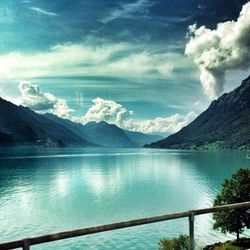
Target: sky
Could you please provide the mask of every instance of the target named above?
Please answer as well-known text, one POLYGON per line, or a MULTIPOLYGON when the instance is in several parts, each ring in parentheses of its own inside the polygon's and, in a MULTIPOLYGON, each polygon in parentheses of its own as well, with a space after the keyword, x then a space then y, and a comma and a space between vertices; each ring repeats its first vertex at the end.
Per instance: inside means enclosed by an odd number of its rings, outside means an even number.
POLYGON ((219 97, 222 93, 230 91, 240 84, 249 74, 250 58, 250 2, 245 0, 104 0, 53 0, 0 0, 0 96, 16 104, 26 106, 39 113, 49 112, 64 118, 83 123, 104 120, 130 130, 148 133, 167 134, 174 133, 187 124, 208 107, 211 101, 219 97))

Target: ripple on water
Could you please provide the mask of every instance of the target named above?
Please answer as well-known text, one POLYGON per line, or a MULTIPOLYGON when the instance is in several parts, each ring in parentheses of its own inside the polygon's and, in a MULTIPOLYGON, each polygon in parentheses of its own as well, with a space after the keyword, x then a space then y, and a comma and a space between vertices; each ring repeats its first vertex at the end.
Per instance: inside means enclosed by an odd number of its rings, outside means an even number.
MULTIPOLYGON (((44 151, 40 155, 29 152, 18 153, 18 158, 0 158, 0 230, 1 240, 14 240, 29 236, 36 236, 55 232, 144 217, 211 206, 223 180, 231 175, 234 171, 243 166, 249 166, 249 162, 239 153, 235 153, 233 158, 226 152, 212 153, 184 151, 147 150, 143 149, 86 149, 82 150, 70 149, 60 149, 49 152, 44 151)), ((181 220, 171 221, 109 232, 35 246, 34 249, 99 249, 103 250, 120 249, 157 249, 160 238, 177 236, 181 233, 188 234, 188 218, 181 220)), ((210 214, 195 217, 195 238, 201 244, 211 243, 220 239, 225 239, 225 236, 212 229, 213 220, 210 214)))

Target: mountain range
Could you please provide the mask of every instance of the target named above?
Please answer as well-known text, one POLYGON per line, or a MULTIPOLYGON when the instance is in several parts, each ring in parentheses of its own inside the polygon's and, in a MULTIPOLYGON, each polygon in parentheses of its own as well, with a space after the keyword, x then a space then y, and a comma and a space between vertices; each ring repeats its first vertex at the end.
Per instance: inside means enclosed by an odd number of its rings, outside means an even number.
POLYGON ((155 135, 148 135, 141 133, 124 130, 112 124, 109 124, 103 121, 98 123, 94 122, 90 122, 85 125, 60 118, 52 114, 39 114, 26 107, 16 105, 1 98, 0 99, 0 146, 35 146, 58 147, 82 147, 97 146, 120 147, 142 147, 145 143, 149 143, 161 139, 162 137, 155 135))
POLYGON ((250 148, 250 76, 243 81, 241 85, 231 92, 224 94, 216 100, 211 103, 207 110, 200 114, 195 120, 175 134, 171 135, 164 139, 145 146, 146 147, 157 148, 180 149, 235 149, 246 150, 250 148))
POLYGON ((178 132, 169 136, 164 139, 157 135, 149 135, 122 129, 115 125, 103 121, 99 122, 90 122, 84 125, 76 122, 58 117, 52 114, 39 114, 26 107, 19 106, 0 98, 0 146, 15 146, 19 145, 55 147, 84 147, 95 146, 118 147, 142 147, 142 146, 154 148, 187 149, 250 149, 250 76, 241 83, 241 85, 230 93, 226 93, 211 103, 207 110, 202 113, 192 122, 178 132))

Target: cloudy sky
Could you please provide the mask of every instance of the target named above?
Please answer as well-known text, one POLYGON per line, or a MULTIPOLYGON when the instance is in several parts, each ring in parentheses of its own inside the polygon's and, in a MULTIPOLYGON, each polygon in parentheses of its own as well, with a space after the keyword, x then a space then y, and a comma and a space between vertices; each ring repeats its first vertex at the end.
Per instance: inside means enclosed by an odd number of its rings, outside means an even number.
POLYGON ((97 121, 104 120, 132 130, 153 133, 173 133, 192 120, 209 105, 210 101, 215 99, 223 93, 232 90, 249 74, 250 51, 250 2, 243 0, 104 0, 53 0, 1 0, 0 5, 0 96, 17 104, 27 106, 38 112, 50 112, 62 117, 85 123, 92 120, 97 121))

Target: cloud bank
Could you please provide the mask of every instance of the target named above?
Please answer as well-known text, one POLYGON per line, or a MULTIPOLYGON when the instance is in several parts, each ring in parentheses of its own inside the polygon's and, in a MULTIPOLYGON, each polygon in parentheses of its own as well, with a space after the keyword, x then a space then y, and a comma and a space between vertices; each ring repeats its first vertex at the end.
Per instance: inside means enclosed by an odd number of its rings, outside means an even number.
POLYGON ((189 60, 181 55, 176 53, 168 53, 165 51, 157 51, 157 48, 146 48, 142 46, 129 43, 103 44, 100 46, 81 43, 77 44, 65 44, 52 47, 46 51, 33 53, 14 52, 2 55, 0 55, 0 79, 29 79, 43 77, 52 77, 97 76, 119 77, 134 78, 138 77, 143 78, 151 78, 170 79, 176 76, 174 69, 181 69, 180 68, 193 70, 193 66, 190 66, 189 60))
POLYGON ((22 105, 31 109, 39 113, 51 113, 60 117, 84 124, 93 121, 98 122, 105 121, 111 124, 114 124, 122 128, 134 131, 151 134, 154 133, 175 133, 185 126, 198 116, 193 110, 185 115, 176 114, 166 117, 158 117, 154 119, 138 120, 133 117, 134 112, 125 108, 124 106, 112 100, 106 100, 99 97, 92 100, 92 104, 85 114, 82 116, 78 116, 74 115, 74 110, 69 107, 66 100, 59 98, 52 94, 47 92, 42 92, 39 86, 28 81, 20 81, 19 88, 21 94, 19 97, 15 98, 6 97, 6 99, 18 105, 22 105))
POLYGON ((194 112, 192 111, 185 115, 175 114, 168 117, 158 117, 154 119, 150 120, 132 120, 126 124, 126 128, 133 131, 136 131, 150 134, 155 133, 175 133, 195 119, 198 115, 194 112))
POLYGON ((92 121, 100 122, 101 121, 105 121, 111 123, 128 130, 146 133, 175 133, 183 127, 192 121, 198 115, 192 111, 185 115, 175 114, 168 117, 158 117, 154 119, 142 120, 137 120, 133 118, 133 111, 128 110, 120 104, 119 104, 112 100, 105 100, 99 97, 92 101, 93 105, 89 109, 85 115, 81 117, 75 117, 72 119, 78 122, 85 123, 92 121))
POLYGON ((48 112, 64 118, 69 118, 70 113, 74 111, 68 107, 66 100, 59 98, 50 93, 44 93, 40 90, 39 86, 27 81, 21 81, 19 85, 19 89, 21 93, 21 97, 18 98, 17 102, 21 105, 28 107, 33 110, 39 112, 43 113, 48 112))
POLYGON ((205 93, 211 100, 216 98, 223 92, 225 81, 225 74, 228 70, 235 69, 247 69, 250 65, 250 1, 243 6, 237 21, 230 21, 218 24, 216 29, 212 30, 203 26, 197 28, 195 24, 189 27, 189 31, 190 39, 186 46, 185 53, 192 58, 199 67, 200 71, 200 79, 205 93))

